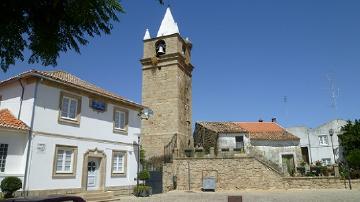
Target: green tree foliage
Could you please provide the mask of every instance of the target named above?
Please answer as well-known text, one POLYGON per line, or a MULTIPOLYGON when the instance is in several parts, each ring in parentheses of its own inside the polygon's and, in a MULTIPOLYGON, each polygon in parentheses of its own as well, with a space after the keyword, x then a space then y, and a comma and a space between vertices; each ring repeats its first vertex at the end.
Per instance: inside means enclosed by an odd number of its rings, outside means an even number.
POLYGON ((345 153, 345 156, 351 168, 360 168, 360 120, 356 120, 353 122, 349 121, 346 125, 342 127, 342 135, 339 135, 340 141, 341 141, 341 145, 344 149, 345 153))
POLYGON ((140 149, 140 163, 144 168, 146 163, 145 150, 144 149, 140 149))
POLYGON ((355 168, 359 169, 360 167, 360 149, 357 149, 350 151, 348 155, 346 157, 347 160, 352 167, 355 168))
POLYGON ((22 188, 22 183, 20 179, 16 177, 8 176, 10 177, 5 177, 1 182, 0 186, 1 190, 4 194, 4 198, 13 198, 14 196, 14 192, 22 188))
MULTIPOLYGON (((112 22, 119 20, 118 15, 125 11, 118 0, 30 0, 1 0, 0 7, 0 67, 5 73, 10 65, 14 65, 16 60, 24 61, 24 49, 29 49, 31 53, 27 63, 41 62, 45 66, 51 65, 56 66, 60 52, 65 52, 69 50, 74 50, 79 53, 81 51, 79 46, 88 44, 87 37, 92 37, 103 34, 109 34, 113 26, 112 22)), ((162 5, 164 0, 158 0, 162 5)))

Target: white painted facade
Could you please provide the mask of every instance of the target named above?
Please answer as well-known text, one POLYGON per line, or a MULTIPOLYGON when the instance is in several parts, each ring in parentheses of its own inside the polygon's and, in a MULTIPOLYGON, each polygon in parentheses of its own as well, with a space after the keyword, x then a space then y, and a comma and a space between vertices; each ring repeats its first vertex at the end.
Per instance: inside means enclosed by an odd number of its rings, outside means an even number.
MULTIPOLYGON (((219 149, 226 148, 230 148, 232 149, 237 148, 236 141, 236 137, 238 136, 242 136, 243 138, 243 144, 244 148, 250 146, 250 141, 248 137, 247 138, 246 133, 219 133, 218 138, 218 143, 217 141, 218 147, 219 149)), ((245 151, 247 151, 246 149, 245 151)))
POLYGON ((324 162, 330 159, 330 164, 335 164, 334 157, 332 146, 333 142, 333 146, 335 155, 335 160, 337 161, 342 158, 341 150, 339 146, 339 141, 338 137, 341 133, 341 127, 347 124, 347 122, 343 120, 337 119, 324 124, 316 128, 310 128, 302 126, 298 127, 291 127, 287 128, 287 132, 288 131, 300 138, 300 147, 308 148, 308 152, 310 163, 314 163, 317 161, 322 161, 324 162), (334 135, 331 137, 329 133, 330 128, 334 131, 334 135), (320 138, 324 139, 322 138, 326 137, 327 141, 320 141, 320 138))
POLYGON ((296 167, 300 162, 302 160, 301 153, 298 141, 274 141, 252 140, 248 138, 247 133, 219 133, 218 140, 218 149, 227 148, 231 149, 237 148, 236 143, 236 136, 243 136, 244 148, 245 153, 248 154, 252 152, 256 152, 256 153, 261 155, 267 159, 279 165, 283 165, 282 159, 282 155, 286 155, 291 154, 294 158, 294 163, 296 167))
MULTIPOLYGON (((24 89, 24 94, 19 119, 26 123, 30 128, 32 125, 30 150, 28 169, 25 175, 25 169, 29 140, 29 133, 12 130, 8 130, 0 128, 0 142, 9 145, 5 172, 0 173, 0 180, 7 176, 18 176, 24 181, 24 176, 27 176, 25 189, 30 191, 39 190, 72 189, 82 189, 83 173, 84 166, 87 166, 87 162, 84 162, 84 154, 90 150, 94 150, 102 152, 106 155, 105 161, 104 180, 104 187, 98 189, 107 189, 113 187, 128 187, 136 184, 137 160, 137 148, 136 144, 140 133, 140 118, 138 115, 141 109, 130 107, 119 102, 107 103, 107 107, 105 112, 94 111, 89 105, 89 96, 86 92, 79 94, 79 91, 74 92, 57 87, 50 86, 45 82, 38 80, 38 82, 27 82, 23 81, 24 89), (55 178, 52 171, 55 164, 55 149, 56 145, 62 145, 76 147, 75 177, 55 178), (73 94, 81 97, 80 125, 65 124, 58 121, 59 117, 60 93, 62 92, 73 94), (124 109, 128 111, 128 125, 127 132, 122 133, 114 132, 113 124, 114 124, 113 111, 114 107, 124 109), (126 159, 125 176, 112 176, 112 159, 113 151, 124 151, 126 154, 126 159)), ((16 80, 0 86, 0 95, 2 98, 0 105, 0 109, 9 109, 14 116, 18 117, 21 103, 20 99, 22 90, 20 83, 16 80)), ((97 97, 101 98, 100 94, 97 97)))

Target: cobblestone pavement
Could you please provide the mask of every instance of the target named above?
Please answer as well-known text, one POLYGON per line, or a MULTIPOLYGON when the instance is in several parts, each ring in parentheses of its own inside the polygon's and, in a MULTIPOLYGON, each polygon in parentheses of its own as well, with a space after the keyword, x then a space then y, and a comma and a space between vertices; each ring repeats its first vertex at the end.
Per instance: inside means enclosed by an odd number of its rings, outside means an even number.
POLYGON ((119 201, 140 202, 184 202, 190 202, 194 201, 199 202, 220 202, 227 201, 228 196, 236 196, 241 195, 244 202, 310 202, 360 202, 360 190, 342 190, 328 189, 326 190, 284 190, 262 191, 249 191, 227 192, 196 192, 174 191, 168 193, 162 194, 154 195, 150 197, 142 198, 137 198, 133 196, 128 196, 124 197, 119 201))

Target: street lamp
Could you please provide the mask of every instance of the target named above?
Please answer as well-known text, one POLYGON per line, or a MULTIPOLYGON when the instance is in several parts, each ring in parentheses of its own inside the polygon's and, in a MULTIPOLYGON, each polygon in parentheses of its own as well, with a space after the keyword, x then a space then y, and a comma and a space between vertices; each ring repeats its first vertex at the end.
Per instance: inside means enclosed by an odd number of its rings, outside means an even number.
POLYGON ((139 187, 139 179, 140 165, 140 135, 139 133, 137 145, 138 149, 137 147, 138 153, 138 157, 137 172, 137 177, 136 175, 137 183, 137 187, 139 187))
POLYGON ((334 134, 334 130, 332 129, 329 130, 330 139, 331 137, 332 149, 334 159, 334 163, 336 163, 335 159, 335 155, 333 143, 333 139, 332 138, 334 134))
MULTIPOLYGON (((149 108, 144 108, 143 110, 138 113, 138 117, 142 120, 147 120, 155 113, 149 108)), ((137 175, 136 177, 137 183, 137 188, 139 185, 139 180, 140 164, 140 154, 141 156, 140 147, 140 133, 138 136, 137 146, 138 154, 137 175)))

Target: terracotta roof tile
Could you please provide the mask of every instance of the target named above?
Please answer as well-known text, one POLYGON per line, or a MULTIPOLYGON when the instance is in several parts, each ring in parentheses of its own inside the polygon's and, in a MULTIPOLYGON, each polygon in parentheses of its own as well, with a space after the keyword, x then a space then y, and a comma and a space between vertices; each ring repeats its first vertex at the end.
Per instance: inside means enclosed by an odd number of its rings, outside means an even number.
POLYGON ((246 132, 246 130, 242 128, 237 124, 233 122, 197 122, 197 124, 199 124, 213 131, 220 133, 233 133, 246 132))
POLYGON ((275 141, 288 140, 299 140, 298 137, 288 132, 278 124, 274 122, 200 122, 197 123, 205 127, 218 133, 237 133, 241 132, 248 133, 251 139, 256 140, 271 140, 275 141))
POLYGON ((15 129, 22 130, 29 130, 29 128, 25 123, 18 119, 14 116, 12 114, 8 109, 3 109, 1 110, 0 111, 0 127, 5 128, 15 129))
POLYGON ((32 76, 44 78, 70 86, 74 87, 79 88, 82 90, 88 91, 96 94, 114 99, 121 102, 126 103, 139 108, 143 108, 145 107, 135 102, 110 92, 95 85, 81 79, 67 72, 63 71, 43 71, 31 70, 20 74, 16 76, 0 82, 0 85, 9 81, 12 80, 25 77, 32 76))

